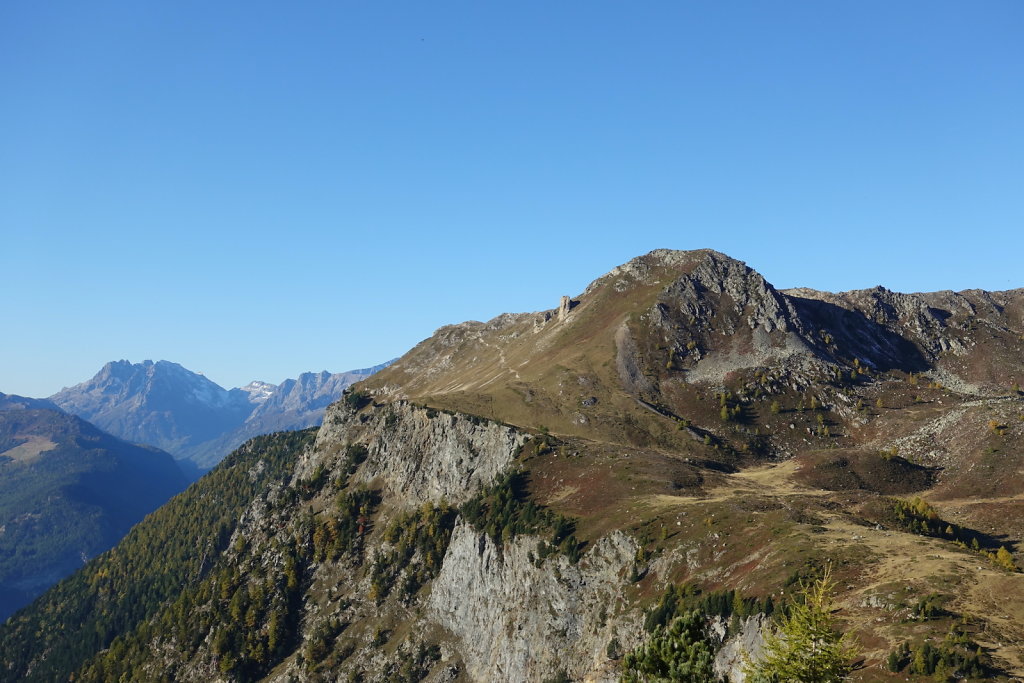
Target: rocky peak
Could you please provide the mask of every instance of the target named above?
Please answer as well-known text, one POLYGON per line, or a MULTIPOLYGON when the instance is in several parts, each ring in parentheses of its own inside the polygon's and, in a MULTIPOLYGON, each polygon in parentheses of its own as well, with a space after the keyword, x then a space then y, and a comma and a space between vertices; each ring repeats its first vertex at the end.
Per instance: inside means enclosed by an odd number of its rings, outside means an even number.
POLYGON ((648 253, 632 259, 624 264, 616 267, 590 284, 584 293, 588 293, 601 285, 625 279, 644 284, 650 284, 656 281, 666 272, 684 272, 694 267, 703 258, 715 258, 733 261, 727 256, 714 250, 706 249, 688 251, 664 249, 655 249, 648 253))
MULTIPOLYGON (((798 318, 795 311, 784 297, 758 273, 741 262, 714 251, 696 252, 698 259, 694 268, 681 276, 665 290, 664 299, 675 300, 692 319, 691 325, 707 321, 717 313, 713 304, 722 304, 722 294, 729 298, 724 304, 731 307, 732 322, 744 324, 751 329, 762 328, 765 332, 799 330, 798 318), (712 301, 709 295, 715 295, 718 301, 712 301)), ((730 327, 729 333, 736 331, 730 327)))
POLYGON ((140 401, 162 400, 169 394, 179 395, 190 401, 213 405, 221 405, 230 401, 227 391, 201 374, 192 372, 174 362, 147 360, 134 364, 125 359, 108 363, 90 380, 63 390, 51 398, 57 403, 74 401, 88 403, 107 404, 127 398, 134 398, 140 401))
POLYGON ((563 295, 560 300, 558 311, 558 317, 560 321, 567 318, 572 307, 572 301, 570 297, 563 295))
POLYGON ((256 380, 238 389, 244 392, 248 397, 249 402, 258 405, 262 404, 274 394, 277 387, 271 383, 256 380))

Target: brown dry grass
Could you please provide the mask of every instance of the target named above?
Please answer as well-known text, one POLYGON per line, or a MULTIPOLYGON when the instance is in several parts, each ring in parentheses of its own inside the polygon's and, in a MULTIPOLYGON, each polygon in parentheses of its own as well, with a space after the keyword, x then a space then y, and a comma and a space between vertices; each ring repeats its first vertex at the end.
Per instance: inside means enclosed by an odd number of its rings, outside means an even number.
POLYGON ((17 462, 26 463, 30 463, 38 460, 42 453, 56 448, 57 444, 45 437, 39 436, 31 436, 26 438, 25 442, 7 450, 0 454, 17 462))

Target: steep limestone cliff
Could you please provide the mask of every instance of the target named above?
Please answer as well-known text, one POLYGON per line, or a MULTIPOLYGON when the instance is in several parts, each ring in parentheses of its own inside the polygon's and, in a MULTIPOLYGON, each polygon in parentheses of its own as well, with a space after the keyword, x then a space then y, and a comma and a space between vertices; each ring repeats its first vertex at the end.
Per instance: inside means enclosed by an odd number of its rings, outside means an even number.
POLYGON ((350 405, 340 401, 328 410, 313 451, 297 468, 298 476, 308 476, 319 464, 330 469, 343 454, 343 447, 353 444, 362 444, 368 449, 368 457, 358 471, 356 481, 367 483, 379 481, 389 502, 409 506, 425 502, 461 503, 473 496, 478 488, 491 482, 508 467, 529 435, 511 427, 487 420, 415 406, 402 400, 386 406, 367 410, 356 416, 350 405))
POLYGON ((525 536, 498 548, 489 537, 461 523, 455 529, 439 576, 435 580, 427 605, 429 618, 458 637, 458 646, 472 680, 531 681, 554 677, 559 671, 566 671, 574 680, 617 681, 617 673, 608 673, 606 647, 613 637, 629 648, 641 638, 640 618, 636 610, 622 612, 620 596, 637 547, 636 541, 618 531, 603 538, 575 566, 562 556, 549 557, 543 563, 537 560, 538 538, 525 536))

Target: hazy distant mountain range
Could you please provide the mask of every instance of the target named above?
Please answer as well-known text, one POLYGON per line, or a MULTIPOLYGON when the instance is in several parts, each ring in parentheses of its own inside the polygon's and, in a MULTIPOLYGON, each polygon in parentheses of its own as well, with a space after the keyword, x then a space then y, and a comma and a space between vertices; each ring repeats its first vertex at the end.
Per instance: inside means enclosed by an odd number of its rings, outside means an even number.
POLYGON ((48 401, 0 394, 0 620, 96 555, 115 545, 132 526, 187 486, 187 480, 170 455, 155 448, 128 443, 103 432, 78 417, 64 413, 48 401))
POLYGON ((0 393, 0 620, 121 539, 130 528, 245 441, 257 435, 318 425, 327 406, 341 396, 345 388, 387 365, 341 373, 306 373, 277 385, 258 381, 228 391, 205 377, 168 361, 120 362, 107 363, 93 379, 64 390, 45 400, 0 393))
POLYGON ((390 364, 340 373, 306 373, 277 385, 255 381, 241 388, 225 389, 202 375, 169 361, 132 363, 123 360, 108 363, 90 380, 65 389, 50 397, 51 401, 65 411, 74 414, 123 439, 153 445, 169 452, 185 466, 203 471, 213 466, 232 450, 252 436, 276 431, 299 429, 319 424, 327 405, 339 398, 345 388, 390 364))

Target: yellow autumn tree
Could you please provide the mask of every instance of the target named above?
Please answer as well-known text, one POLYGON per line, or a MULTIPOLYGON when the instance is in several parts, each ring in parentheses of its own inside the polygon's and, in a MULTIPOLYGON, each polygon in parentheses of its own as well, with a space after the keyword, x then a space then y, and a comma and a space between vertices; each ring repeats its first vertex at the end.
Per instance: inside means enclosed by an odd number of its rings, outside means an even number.
POLYGON ((859 651, 849 635, 839 632, 833 613, 835 585, 828 567, 820 579, 803 585, 799 598, 793 602, 779 624, 778 631, 767 637, 763 656, 757 663, 749 662, 744 672, 752 683, 833 683, 844 680, 852 667, 852 661, 859 651))

